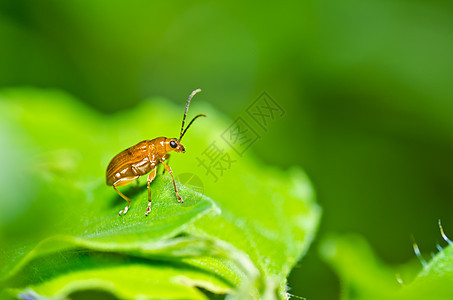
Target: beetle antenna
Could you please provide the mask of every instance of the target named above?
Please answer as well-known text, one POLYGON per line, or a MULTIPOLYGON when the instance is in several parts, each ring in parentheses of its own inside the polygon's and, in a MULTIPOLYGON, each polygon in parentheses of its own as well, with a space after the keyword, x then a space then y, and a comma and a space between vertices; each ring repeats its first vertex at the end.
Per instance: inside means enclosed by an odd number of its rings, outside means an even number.
MULTIPOLYGON (((185 130, 184 131, 184 126, 185 120, 189 106, 191 100, 193 96, 199 92, 201 92, 201 89, 195 89, 190 95, 186 104, 185 112, 183 117, 181 130, 180 135, 180 140, 184 134, 185 130)), ((190 127, 190 124, 189 125, 190 127)))
POLYGON ((206 117, 206 115, 204 114, 200 114, 196 116, 195 116, 188 125, 182 133, 179 140, 180 142, 182 138, 188 129, 192 124, 198 117, 206 117))

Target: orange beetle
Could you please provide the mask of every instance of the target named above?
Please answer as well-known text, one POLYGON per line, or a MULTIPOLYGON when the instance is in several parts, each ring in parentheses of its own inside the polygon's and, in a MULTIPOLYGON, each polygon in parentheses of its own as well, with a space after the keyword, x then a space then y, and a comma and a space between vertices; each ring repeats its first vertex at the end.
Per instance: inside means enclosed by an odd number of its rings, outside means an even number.
POLYGON ((148 195, 148 204, 145 216, 147 216, 151 209, 151 198, 150 183, 155 179, 158 165, 163 164, 165 169, 171 176, 178 201, 182 203, 183 201, 179 194, 173 174, 172 169, 168 165, 164 163, 169 157, 169 152, 174 151, 181 153, 185 153, 185 148, 180 142, 187 130, 197 118, 207 116, 202 113, 194 117, 184 130, 184 124, 190 102, 193 96, 202 90, 198 89, 191 93, 186 104, 185 112, 183 117, 181 130, 179 139, 173 138, 160 137, 150 140, 145 140, 121 152, 112 159, 107 168, 106 175, 106 181, 107 185, 112 186, 121 197, 128 202, 127 206, 119 212, 119 215, 127 213, 131 200, 117 189, 117 187, 127 185, 137 179, 141 176, 151 172, 148 177, 147 181, 148 195))

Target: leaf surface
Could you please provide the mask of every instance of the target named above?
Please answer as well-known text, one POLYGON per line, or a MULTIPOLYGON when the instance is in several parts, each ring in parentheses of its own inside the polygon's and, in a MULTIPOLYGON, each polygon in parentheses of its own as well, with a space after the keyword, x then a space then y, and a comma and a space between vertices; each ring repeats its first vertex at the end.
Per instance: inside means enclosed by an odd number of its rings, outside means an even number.
POLYGON ((358 236, 335 236, 324 239, 320 249, 321 256, 331 265, 341 279, 343 299, 390 299, 394 300, 425 299, 453 299, 453 249, 451 244, 444 249, 435 255, 431 261, 420 271, 414 280, 408 280, 399 274, 413 273, 412 263, 407 266, 391 267, 378 260, 365 240, 358 236), (397 282, 398 277, 402 283, 397 282))
MULTIPOLYGON (((204 276, 213 276, 228 285, 228 290, 238 297, 285 298, 286 277, 293 266, 303 255, 314 236, 320 214, 309 180, 298 167, 285 172, 263 165, 249 151, 240 156, 221 139, 222 134, 230 125, 227 119, 206 104, 192 104, 191 109, 208 114, 208 118, 197 120, 183 139, 187 151, 184 155, 172 153, 170 161, 184 204, 177 203, 169 174, 161 175, 162 169, 151 186, 152 198, 152 213, 147 217, 143 216, 148 202, 145 179, 137 187, 134 183, 119 189, 132 199, 131 208, 125 216, 118 216, 118 212, 127 203, 105 184, 105 168, 114 155, 142 140, 160 136, 177 137, 182 109, 162 100, 145 101, 135 109, 110 116, 101 115, 79 104, 70 97, 59 92, 24 89, 3 91, 0 95, 0 117, 7 126, 6 135, 10 146, 0 151, 23 154, 24 159, 15 165, 18 180, 34 178, 22 191, 8 194, 13 199, 28 199, 12 207, 19 217, 2 225, 2 240, 0 277, 8 281, 22 282, 22 288, 31 287, 57 296, 66 291, 89 289, 90 283, 72 286, 70 282, 83 274, 97 274, 103 278, 102 284, 112 279, 102 270, 84 269, 83 273, 72 274, 62 269, 49 258, 57 254, 68 260, 73 249, 116 254, 129 257, 139 257, 151 263, 173 262, 194 268, 204 276), (213 141, 218 142, 224 155, 228 155, 235 162, 215 180, 198 162, 213 141), (37 271, 25 276, 23 270, 34 264, 37 271), (52 276, 45 277, 46 269, 52 276)), ((216 293, 226 293, 225 284, 217 284, 194 277, 182 270, 181 275, 216 293)), ((108 291, 119 296, 124 295, 114 287, 108 291)), ((119 272, 128 266, 118 266, 115 272, 119 272)), ((136 272, 155 272, 145 268, 136 272)))

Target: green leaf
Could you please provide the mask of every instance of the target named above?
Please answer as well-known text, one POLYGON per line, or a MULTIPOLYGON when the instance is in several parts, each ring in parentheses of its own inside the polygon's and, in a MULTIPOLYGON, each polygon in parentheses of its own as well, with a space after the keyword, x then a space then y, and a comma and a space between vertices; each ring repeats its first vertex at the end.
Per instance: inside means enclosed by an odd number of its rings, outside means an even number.
MULTIPOLYGON (((135 298, 139 294, 141 298, 200 299, 205 299, 205 295, 196 288, 201 287, 217 293, 231 292, 232 286, 221 279, 193 267, 176 262, 166 262, 152 261, 130 256, 119 255, 114 253, 89 252, 77 249, 63 255, 50 258, 44 257, 27 266, 22 272, 22 280, 27 276, 28 291, 16 288, 10 288, 8 292, 12 295, 31 292, 52 297, 58 299, 65 298, 73 292, 88 289, 103 290, 115 295, 121 299, 128 299, 135 298), (39 273, 46 275, 40 277, 32 275, 39 269, 39 273)), ((16 279, 15 285, 19 284, 16 279)))
POLYGON ((342 299, 408 299, 452 299, 453 295, 453 248, 451 244, 435 255, 433 259, 423 268, 412 282, 404 280, 399 274, 406 272, 406 267, 391 268, 378 260, 365 240, 358 236, 344 236, 340 237, 331 237, 324 240, 320 248, 320 254, 334 269, 340 278, 342 285, 342 299), (402 284, 398 284, 397 277, 401 280, 402 284))
MULTIPOLYGON (((113 242, 116 246, 129 245, 172 237, 182 232, 185 226, 201 215, 214 209, 212 201, 195 192, 185 188, 181 188, 181 194, 186 195, 186 200, 184 204, 172 203, 168 201, 168 190, 173 188, 169 179, 162 178, 155 181, 154 187, 166 192, 162 192, 154 197, 153 213, 147 217, 143 216, 148 201, 142 197, 138 198, 133 205, 138 207, 142 206, 143 210, 133 209, 124 216, 118 216, 118 204, 103 212, 99 211, 97 216, 93 216, 88 207, 86 211, 78 209, 79 214, 90 214, 92 218, 88 219, 79 217, 73 221, 74 227, 66 227, 67 231, 61 230, 60 234, 64 233, 82 237, 88 241, 107 242, 113 242)), ((61 250, 69 247, 64 243, 54 242, 58 237, 52 236, 52 238, 42 241, 37 246, 32 242, 22 248, 20 252, 14 247, 2 248, 1 271, 2 277, 14 272, 18 268, 36 255, 41 255, 61 250), (17 257, 31 248, 35 248, 24 257, 21 263, 12 268, 11 264, 16 263, 17 257)), ((120 202, 119 206, 123 207, 124 203, 120 202)), ((148 194, 144 190, 141 194, 148 194)))
POLYGON ((423 269, 414 280, 404 288, 401 294, 405 296, 407 299, 426 298, 435 296, 438 299, 453 299, 453 246, 451 243, 445 248, 436 254, 432 259, 423 269))
POLYGON ((395 276, 396 272, 385 265, 376 258, 370 247, 364 239, 359 236, 352 235, 338 237, 332 236, 323 240, 321 244, 320 251, 321 256, 334 268, 340 278, 343 299, 389 299, 393 292, 398 291, 398 283, 395 276))
MULTIPOLYGON (((125 216, 117 216, 126 203, 104 181, 106 167, 111 158, 120 151, 142 140, 160 136, 175 137, 178 133, 183 106, 174 106, 163 100, 147 101, 135 109, 112 116, 103 116, 79 104, 70 97, 58 92, 23 89, 0 92, 0 119, 6 126, 7 146, 0 150, 0 159, 5 157, 5 153, 16 153, 17 159, 10 172, 17 178, 0 178, 0 182, 23 182, 30 177, 32 182, 17 192, 12 189, 9 196, 17 200, 8 209, 15 212, 15 218, 2 224, 0 268, 0 277, 10 282, 21 282, 21 288, 50 286, 46 295, 59 295, 58 283, 62 292, 72 279, 70 272, 61 269, 51 258, 57 254, 68 260, 74 248, 92 252, 115 253, 130 257, 139 257, 153 263, 172 262, 195 268, 205 276, 213 276, 227 283, 237 297, 285 298, 286 277, 293 266, 304 254, 314 236, 320 214, 309 180, 299 168, 293 168, 286 172, 262 165, 249 151, 240 156, 219 137, 230 124, 223 116, 207 105, 201 103, 192 105, 193 113, 206 112, 209 117, 197 121, 183 139, 187 154, 173 154, 170 161, 184 204, 177 203, 171 180, 167 175, 162 176, 160 171, 151 186, 152 198, 152 213, 147 217, 143 216, 147 205, 146 184, 121 188, 132 200, 131 208, 125 216), (230 155, 235 162, 216 180, 198 164, 198 160, 213 141, 217 141, 225 155, 230 155), (198 180, 194 190, 183 185, 178 174, 187 174, 198 180), (24 269, 36 265, 32 277, 24 275, 24 269), (37 283, 35 278, 46 278, 37 283)), ((213 284, 204 287, 215 293, 226 292, 225 286, 213 284)), ((75 285, 82 290, 92 286, 92 282, 88 285, 75 285)), ((193 278, 183 270, 181 276, 193 278)), ((120 296, 113 287, 110 292, 120 296)), ((202 282, 197 277, 190 282, 202 282)))
MULTIPOLYGON (((215 241, 194 237, 181 237, 167 240, 137 244, 124 244, 89 241, 70 237, 58 236, 43 241, 34 251, 38 252, 51 247, 56 250, 59 246, 59 250, 72 248, 56 255, 41 255, 30 258, 28 262, 14 274, 4 282, 4 286, 19 288, 25 286, 31 287, 40 286, 48 287, 46 282, 60 277, 62 273, 69 273, 75 270, 97 268, 101 265, 103 269, 108 267, 119 256, 121 264, 125 259, 133 258, 148 266, 150 264, 179 266, 175 269, 181 269, 179 274, 181 278, 185 278, 184 283, 194 286, 198 286, 215 293, 222 293, 233 290, 242 280, 244 289, 243 293, 247 293, 253 288, 258 275, 257 271, 246 257, 228 244, 220 241, 215 241), (205 267, 191 263, 191 258, 201 258, 199 257, 216 258, 221 259, 236 271, 229 277, 220 272, 207 271, 205 267), (193 277, 185 272, 186 269, 194 270, 207 278, 212 277, 212 281, 201 280, 193 277), (109 258, 102 261, 93 259, 92 255, 109 258), (236 272, 241 272, 242 278, 238 280, 236 272), (83 259, 78 258, 83 254, 83 259)), ((90 283, 90 288, 104 289, 121 297, 114 288, 107 289, 102 281, 97 286, 95 280, 90 283)), ((45 291, 44 295, 57 297, 57 293, 52 289, 44 289, 40 291, 45 291)), ((148 295, 155 297, 161 297, 149 290, 148 295)), ((52 286, 62 281, 58 278, 52 286)), ((70 275, 63 278, 72 278, 70 275)))
MULTIPOLYGON (((306 182, 306 178, 299 171, 293 170, 286 177, 284 182, 274 183, 277 174, 270 172, 270 174, 261 174, 260 179, 248 178, 244 185, 259 186, 259 190, 253 191, 255 197, 245 197, 245 205, 222 207, 222 213, 219 217, 209 216, 199 220, 192 225, 190 232, 207 236, 215 236, 231 243, 248 254, 259 269, 270 282, 264 283, 279 289, 280 296, 285 297, 286 279, 290 270, 307 249, 309 244, 313 238, 316 221, 319 217, 319 211, 315 205, 301 201, 297 201, 296 194, 303 199, 310 199, 311 195, 303 194, 310 191, 309 186, 304 186, 301 182, 306 182)), ((241 194, 239 186, 236 194, 241 194)), ((225 204, 228 199, 220 203, 225 204)))

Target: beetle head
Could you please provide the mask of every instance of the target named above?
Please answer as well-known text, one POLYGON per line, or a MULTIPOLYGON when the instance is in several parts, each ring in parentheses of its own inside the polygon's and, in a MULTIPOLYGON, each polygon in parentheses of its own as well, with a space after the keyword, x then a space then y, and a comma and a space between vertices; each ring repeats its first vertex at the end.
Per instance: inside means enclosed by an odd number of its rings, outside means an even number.
POLYGON ((165 142, 166 149, 166 153, 167 152, 175 151, 179 153, 184 153, 185 151, 185 149, 178 139, 174 138, 167 138, 165 142))

